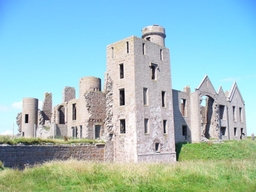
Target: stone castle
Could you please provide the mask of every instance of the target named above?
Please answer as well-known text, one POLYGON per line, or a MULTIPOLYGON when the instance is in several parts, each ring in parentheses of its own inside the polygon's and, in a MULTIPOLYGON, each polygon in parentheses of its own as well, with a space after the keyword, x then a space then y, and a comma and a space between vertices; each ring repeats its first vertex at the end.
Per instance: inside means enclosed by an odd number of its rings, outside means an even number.
POLYGON ((245 104, 241 94, 235 82, 230 91, 225 93, 221 87, 216 92, 208 76, 205 76, 199 86, 192 93, 189 87, 185 87, 183 91, 173 90, 172 87, 169 49, 165 47, 165 29, 157 25, 142 28, 142 38, 132 36, 107 46, 107 68, 104 83, 104 91, 101 90, 101 79, 94 77, 84 77, 79 80, 79 94, 77 98, 73 87, 64 87, 62 103, 52 107, 52 93, 46 93, 41 111, 38 107, 38 98, 24 98, 22 112, 17 115, 17 121, 21 137, 64 137, 98 139, 104 140, 112 161, 137 162, 169 162, 176 161, 175 142, 197 142, 206 141, 210 139, 219 140, 242 139, 246 134, 245 104))

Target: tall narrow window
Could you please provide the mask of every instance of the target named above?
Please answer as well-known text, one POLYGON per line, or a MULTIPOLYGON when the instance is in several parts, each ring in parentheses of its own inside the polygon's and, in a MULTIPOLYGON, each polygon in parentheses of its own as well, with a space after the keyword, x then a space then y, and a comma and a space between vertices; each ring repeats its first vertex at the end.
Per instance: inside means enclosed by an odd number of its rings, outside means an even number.
POLYGON ((114 57, 114 47, 111 47, 111 55, 113 59, 114 57))
POLYGON ((65 110, 64 106, 60 106, 58 110, 59 114, 59 124, 65 124, 65 110))
POLYGON ((72 104, 72 120, 76 120, 76 104, 72 104))
POLYGON ((237 128, 235 126, 234 131, 234 136, 237 136, 237 128))
POLYGON ((182 116, 186 116, 186 99, 181 99, 181 112, 182 116))
POLYGON ((80 125, 80 138, 82 138, 82 125, 80 125))
POLYGON ((145 43, 142 43, 142 54, 145 55, 145 43))
POLYGON ((119 66, 120 75, 120 79, 123 79, 124 77, 124 66, 125 65, 121 64, 119 66))
POLYGON ((143 88, 143 103, 144 105, 148 105, 148 88, 143 88))
POLYGON ((124 89, 120 89, 119 92, 120 102, 120 106, 126 105, 125 104, 125 90, 124 89))
POLYGON ((226 127, 221 127, 221 132, 222 136, 225 136, 226 134, 226 127))
POLYGON ((219 118, 222 119, 223 119, 224 115, 225 107, 224 105, 219 105, 219 118))
POLYGON ((144 119, 144 132, 145 134, 149 134, 149 130, 148 119, 144 119))
POLYGON ((244 130, 245 129, 241 128, 241 136, 242 136, 246 135, 244 134, 244 130))
POLYGON ((72 130, 72 136, 73 138, 77 138, 77 127, 73 127, 71 128, 72 130))
POLYGON ((164 50, 160 49, 160 60, 163 60, 163 51, 164 50))
POLYGON ((155 144, 155 152, 158 152, 159 154, 160 150, 160 144, 161 143, 157 142, 155 144))
POLYGON ((162 107, 166 107, 166 92, 164 91, 163 90, 161 95, 162 99, 162 107))
POLYGON ((157 65, 155 64, 151 64, 150 69, 151 67, 151 78, 152 80, 156 80, 156 73, 157 65))
POLYGON ((129 52, 129 42, 126 42, 126 48, 128 54, 129 52))
POLYGON ((120 122, 120 132, 121 134, 125 134, 126 132, 126 128, 125 119, 121 119, 120 122))
POLYGON ((167 120, 163 120, 163 133, 166 134, 167 134, 167 120))
POLYGON ((25 114, 25 123, 28 123, 29 121, 29 115, 27 114, 25 114))
POLYGON ((187 127, 188 126, 184 125, 182 127, 182 134, 185 138, 186 140, 187 138, 187 127))
POLYGON ((95 139, 96 139, 100 138, 100 134, 101 126, 99 125, 95 125, 95 139))
POLYGON ((242 109, 243 108, 239 107, 239 118, 240 122, 243 122, 242 109))
POLYGON ((236 122, 236 107, 234 106, 232 107, 233 113, 233 121, 236 122))

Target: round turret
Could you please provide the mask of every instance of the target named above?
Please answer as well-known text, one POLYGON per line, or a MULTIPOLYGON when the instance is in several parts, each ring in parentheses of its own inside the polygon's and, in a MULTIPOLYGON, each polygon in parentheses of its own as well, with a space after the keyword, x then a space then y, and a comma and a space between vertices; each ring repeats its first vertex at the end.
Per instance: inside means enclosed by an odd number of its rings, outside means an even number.
POLYGON ((152 26, 148 26, 142 29, 142 38, 144 39, 152 42, 162 46, 165 46, 165 37, 166 37, 165 33, 165 29, 162 27, 158 25, 154 25, 152 26))
POLYGON ((80 98, 82 98, 85 92, 92 91, 101 91, 101 80, 100 78, 92 77, 84 77, 80 79, 80 98))
POLYGON ((23 98, 22 111, 22 136, 27 137, 35 137, 35 127, 37 126, 38 120, 38 99, 34 98, 23 98))

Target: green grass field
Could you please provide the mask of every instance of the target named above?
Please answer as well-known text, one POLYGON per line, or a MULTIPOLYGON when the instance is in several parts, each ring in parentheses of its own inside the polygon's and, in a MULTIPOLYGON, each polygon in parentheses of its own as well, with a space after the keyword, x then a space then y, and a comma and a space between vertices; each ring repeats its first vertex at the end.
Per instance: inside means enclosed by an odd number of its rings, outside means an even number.
POLYGON ((219 144, 208 143, 192 144, 178 144, 177 148, 179 156, 178 162, 165 164, 125 163, 107 163, 87 162, 72 160, 61 162, 56 161, 46 163, 33 168, 28 168, 22 171, 10 169, 0 169, 0 191, 9 191, 13 192, 18 191, 96 191, 177 191, 236 191, 256 191, 256 141, 246 140, 240 141, 230 141, 219 144))

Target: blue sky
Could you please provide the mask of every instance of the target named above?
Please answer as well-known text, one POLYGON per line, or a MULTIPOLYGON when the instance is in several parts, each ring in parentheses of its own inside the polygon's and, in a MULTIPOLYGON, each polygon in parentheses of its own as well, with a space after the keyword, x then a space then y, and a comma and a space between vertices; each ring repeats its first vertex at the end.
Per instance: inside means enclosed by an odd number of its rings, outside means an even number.
POLYGON ((174 89, 182 90, 184 86, 190 85, 192 91, 200 84, 204 76, 208 75, 216 90, 221 86, 225 90, 230 90, 234 82, 236 82, 245 101, 248 136, 252 133, 256 134, 255 115, 256 104, 255 100, 256 96, 256 71, 255 67, 256 61, 256 1, 251 0, 161 0, 157 1, 143 0, 136 1, 132 0, 104 0, 98 1, 70 0, 0 0, 0 133, 14 129, 17 134, 16 116, 21 110, 21 102, 23 97, 34 97, 42 101, 45 92, 52 92, 54 106, 62 101, 62 91, 65 86, 72 86, 76 88, 78 96, 78 87, 79 79, 84 76, 93 76, 100 77, 103 85, 106 63, 106 46, 121 39, 134 35, 140 37, 142 28, 149 25, 157 24, 166 28, 166 45, 170 50, 171 55, 172 85, 174 89))

